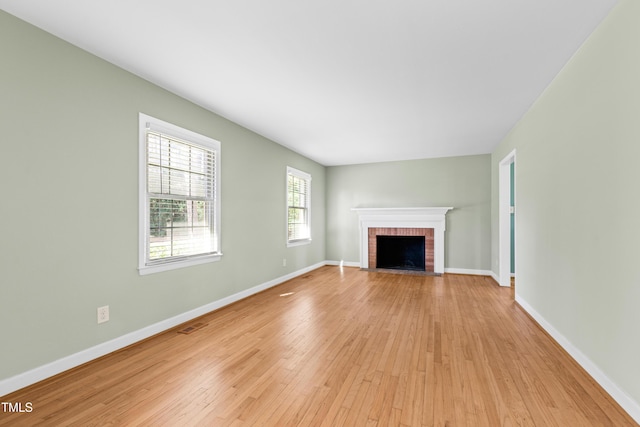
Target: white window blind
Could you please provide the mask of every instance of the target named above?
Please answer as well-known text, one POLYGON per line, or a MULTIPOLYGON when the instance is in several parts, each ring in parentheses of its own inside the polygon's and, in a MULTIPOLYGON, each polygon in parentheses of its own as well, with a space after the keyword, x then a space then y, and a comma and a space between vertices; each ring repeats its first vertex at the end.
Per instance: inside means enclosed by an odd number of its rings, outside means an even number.
POLYGON ((311 176, 306 173, 290 167, 287 167, 287 217, 288 243, 309 241, 311 237, 310 226, 310 206, 311 176))
POLYGON ((219 143, 210 139, 154 119, 148 118, 144 125, 145 184, 144 217, 144 258, 142 268, 191 260, 219 254, 217 188, 219 157, 219 143))

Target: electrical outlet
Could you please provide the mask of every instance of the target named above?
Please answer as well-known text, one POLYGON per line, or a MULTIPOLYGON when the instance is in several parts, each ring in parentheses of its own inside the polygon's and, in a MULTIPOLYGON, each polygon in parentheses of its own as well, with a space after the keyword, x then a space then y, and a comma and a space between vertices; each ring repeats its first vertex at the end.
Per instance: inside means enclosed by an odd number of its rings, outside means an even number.
POLYGON ((286 267, 287 263, 287 259, 285 258, 283 258, 283 261, 282 266, 285 267, 286 267))
POLYGON ((97 322, 98 324, 103 323, 109 321, 109 306, 105 306, 101 307, 97 307, 97 322))

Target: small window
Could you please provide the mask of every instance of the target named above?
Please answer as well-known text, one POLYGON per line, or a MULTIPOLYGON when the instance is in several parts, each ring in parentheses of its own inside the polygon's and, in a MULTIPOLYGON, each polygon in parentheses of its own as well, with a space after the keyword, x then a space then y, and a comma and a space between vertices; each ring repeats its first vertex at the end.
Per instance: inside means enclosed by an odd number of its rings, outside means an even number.
POLYGON ((309 243, 311 239, 310 221, 311 175, 288 166, 287 171, 287 224, 288 236, 287 240, 288 246, 292 246, 309 243))
POLYGON ((140 248, 139 267, 140 275, 219 260, 221 255, 220 249, 219 220, 220 213, 219 200, 220 142, 140 113, 140 248))

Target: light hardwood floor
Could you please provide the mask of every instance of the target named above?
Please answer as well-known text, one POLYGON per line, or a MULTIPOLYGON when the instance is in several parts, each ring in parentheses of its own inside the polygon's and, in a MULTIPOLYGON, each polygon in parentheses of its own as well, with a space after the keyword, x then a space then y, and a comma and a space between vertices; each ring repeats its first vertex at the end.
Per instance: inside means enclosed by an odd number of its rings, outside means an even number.
POLYGON ((459 275, 432 277, 365 272, 353 268, 325 267, 190 322, 208 325, 188 335, 177 333, 177 328, 0 399, 5 402, 32 402, 33 412, 18 414, 0 413, 0 425, 22 425, 89 426, 93 425, 206 426, 342 426, 637 426, 587 374, 535 324, 513 300, 513 289, 499 287, 491 278, 459 275))

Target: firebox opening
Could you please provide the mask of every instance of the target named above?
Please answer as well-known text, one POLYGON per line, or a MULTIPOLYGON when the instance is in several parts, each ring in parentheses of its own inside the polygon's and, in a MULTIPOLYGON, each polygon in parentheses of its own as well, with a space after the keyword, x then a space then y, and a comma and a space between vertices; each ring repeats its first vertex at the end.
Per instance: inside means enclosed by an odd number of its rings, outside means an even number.
POLYGON ((425 236, 392 236, 378 235, 376 238, 376 268, 406 270, 425 271, 425 236))

